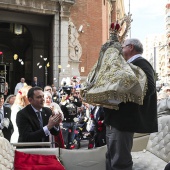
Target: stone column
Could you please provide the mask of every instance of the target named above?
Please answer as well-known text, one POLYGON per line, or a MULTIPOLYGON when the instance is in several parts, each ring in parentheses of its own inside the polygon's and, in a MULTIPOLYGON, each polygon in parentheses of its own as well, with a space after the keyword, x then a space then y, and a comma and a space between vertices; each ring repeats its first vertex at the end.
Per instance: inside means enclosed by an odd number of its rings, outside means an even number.
POLYGON ((75 3, 72 1, 67 2, 63 1, 60 1, 61 8, 60 13, 61 20, 60 31, 61 36, 60 41, 60 59, 59 66, 60 64, 62 68, 60 69, 59 78, 59 87, 61 84, 61 80, 64 78, 70 77, 71 74, 67 66, 68 64, 68 25, 70 14, 70 10, 71 6, 75 3))
POLYGON ((60 34, 59 29, 59 13, 58 13, 56 14, 55 14, 53 22, 53 54, 52 52, 53 56, 53 84, 58 87, 59 85, 59 71, 58 67, 59 63, 59 57, 60 53, 59 48, 59 39, 60 35, 58 34, 60 34))

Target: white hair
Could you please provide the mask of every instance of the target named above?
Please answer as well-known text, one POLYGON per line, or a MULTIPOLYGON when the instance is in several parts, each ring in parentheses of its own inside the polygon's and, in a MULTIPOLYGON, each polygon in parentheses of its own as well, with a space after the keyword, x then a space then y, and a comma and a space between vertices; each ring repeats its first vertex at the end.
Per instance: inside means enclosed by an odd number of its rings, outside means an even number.
POLYGON ((50 92, 49 91, 45 91, 44 94, 44 98, 48 97, 52 98, 52 96, 50 92))

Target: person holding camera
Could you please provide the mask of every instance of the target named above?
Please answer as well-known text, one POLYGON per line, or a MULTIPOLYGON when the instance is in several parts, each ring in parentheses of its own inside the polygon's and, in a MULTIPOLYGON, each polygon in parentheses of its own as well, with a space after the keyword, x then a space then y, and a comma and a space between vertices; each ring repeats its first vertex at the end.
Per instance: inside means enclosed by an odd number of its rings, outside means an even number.
POLYGON ((75 135, 74 132, 76 129, 76 123, 74 122, 74 118, 77 117, 77 107, 80 107, 82 104, 78 97, 74 96, 72 92, 73 88, 72 86, 65 86, 63 87, 63 91, 62 98, 60 104, 61 109, 63 112, 64 113, 63 128, 62 133, 63 131, 64 142, 66 146, 67 149, 73 149, 74 147, 73 143, 75 135))

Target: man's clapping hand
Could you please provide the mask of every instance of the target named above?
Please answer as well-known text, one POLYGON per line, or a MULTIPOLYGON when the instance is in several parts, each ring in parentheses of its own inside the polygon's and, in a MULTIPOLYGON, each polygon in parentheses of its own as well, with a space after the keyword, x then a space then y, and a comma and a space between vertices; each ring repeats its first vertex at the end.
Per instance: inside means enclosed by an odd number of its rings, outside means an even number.
POLYGON ((8 118, 3 118, 1 122, 1 125, 4 127, 8 128, 10 122, 8 118))
POLYGON ((60 122, 62 121, 62 117, 60 113, 59 114, 53 115, 50 116, 47 127, 49 130, 55 126, 57 126, 58 127, 60 122))

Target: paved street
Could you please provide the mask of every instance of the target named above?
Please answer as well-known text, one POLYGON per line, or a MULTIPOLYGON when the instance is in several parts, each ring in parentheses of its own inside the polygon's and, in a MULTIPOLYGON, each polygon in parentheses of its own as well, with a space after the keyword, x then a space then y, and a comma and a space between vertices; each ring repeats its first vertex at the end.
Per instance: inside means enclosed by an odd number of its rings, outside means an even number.
POLYGON ((86 149, 88 149, 88 140, 81 140, 80 145, 81 143, 79 150, 86 149))

